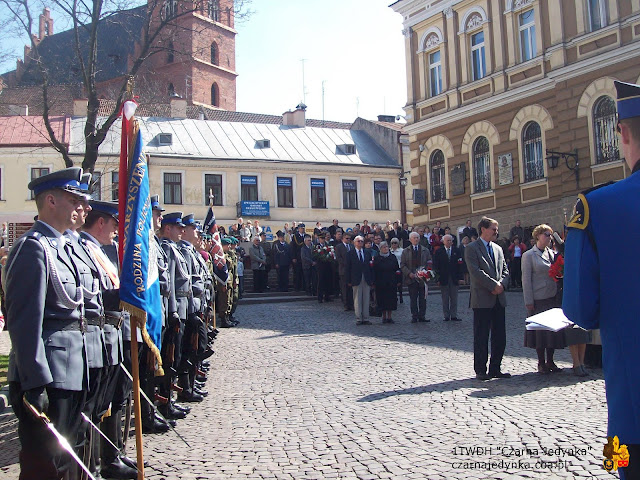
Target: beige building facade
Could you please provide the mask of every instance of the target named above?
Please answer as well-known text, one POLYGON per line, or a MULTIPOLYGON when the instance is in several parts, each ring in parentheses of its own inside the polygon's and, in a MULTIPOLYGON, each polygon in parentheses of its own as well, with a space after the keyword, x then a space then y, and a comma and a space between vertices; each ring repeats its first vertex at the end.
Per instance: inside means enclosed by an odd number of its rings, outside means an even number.
POLYGON ((498 219, 506 232, 519 218, 526 227, 545 222, 560 230, 580 191, 610 181, 620 180, 629 174, 617 142, 614 80, 638 83, 640 74, 640 0, 452 0, 446 1, 400 0, 391 7, 403 16, 404 23, 408 102, 405 107, 410 147, 411 188, 426 190, 426 204, 409 204, 416 224, 431 224, 437 219, 456 228, 470 218, 475 223, 483 214, 498 219))

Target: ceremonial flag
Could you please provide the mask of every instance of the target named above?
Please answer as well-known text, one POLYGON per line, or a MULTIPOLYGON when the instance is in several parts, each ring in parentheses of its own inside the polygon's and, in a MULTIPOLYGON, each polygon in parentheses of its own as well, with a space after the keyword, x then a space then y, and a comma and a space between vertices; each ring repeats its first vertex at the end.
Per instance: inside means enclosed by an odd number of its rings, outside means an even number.
POLYGON ((214 275, 221 283, 225 284, 228 278, 228 272, 227 265, 220 239, 220 235, 217 226, 212 208, 210 206, 203 224, 203 229, 205 234, 210 234, 212 239, 212 246, 210 252, 212 256, 212 261, 214 268, 214 275))
POLYGON ((152 215, 149 185, 149 174, 147 158, 143 150, 142 134, 135 123, 132 135, 133 148, 128 169, 124 219, 120 217, 120 222, 124 222, 124 242, 120 289, 120 297, 123 308, 131 313, 132 317, 136 318, 145 343, 153 352, 160 368, 155 375, 162 375, 160 354, 162 319, 161 300, 157 260, 157 244, 153 237, 152 215))

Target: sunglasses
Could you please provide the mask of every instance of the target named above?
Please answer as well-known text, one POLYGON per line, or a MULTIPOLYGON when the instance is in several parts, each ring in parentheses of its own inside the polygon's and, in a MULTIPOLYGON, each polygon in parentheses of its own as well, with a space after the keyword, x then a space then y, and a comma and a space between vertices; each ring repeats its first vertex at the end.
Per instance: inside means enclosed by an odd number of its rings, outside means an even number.
POLYGON ((552 233, 546 232, 542 233, 547 237, 551 237, 552 235, 552 233))

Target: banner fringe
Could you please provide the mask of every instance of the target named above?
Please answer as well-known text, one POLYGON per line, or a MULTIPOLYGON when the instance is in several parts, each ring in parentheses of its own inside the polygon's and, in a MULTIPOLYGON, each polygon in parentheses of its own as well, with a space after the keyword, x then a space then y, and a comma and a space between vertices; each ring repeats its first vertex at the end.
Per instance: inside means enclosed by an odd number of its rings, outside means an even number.
MULTIPOLYGON (((134 318, 139 329, 140 328, 142 337, 144 342, 153 354, 157 363, 157 368, 155 371, 154 376, 164 376, 164 371, 162 367, 162 362, 161 353, 150 337, 146 329, 147 313, 143 310, 126 302, 122 301, 120 303, 121 309, 128 311, 133 319, 134 318)), ((132 339, 133 337, 133 331, 132 333, 132 339)))

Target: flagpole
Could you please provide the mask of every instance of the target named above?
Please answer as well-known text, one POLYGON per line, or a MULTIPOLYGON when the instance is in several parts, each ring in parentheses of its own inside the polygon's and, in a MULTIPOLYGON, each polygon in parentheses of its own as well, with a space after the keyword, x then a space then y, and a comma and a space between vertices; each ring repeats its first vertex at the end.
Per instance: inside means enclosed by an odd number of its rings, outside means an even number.
MULTIPOLYGON (((216 322, 217 324, 216 315, 216 296, 215 291, 217 290, 214 288, 213 297, 212 295, 213 314, 212 318, 213 322, 213 329, 215 330, 217 327, 216 322)), ((212 188, 210 188, 209 196, 210 204, 210 208, 213 208, 214 197, 212 188)), ((210 258, 211 263, 213 268, 215 268, 215 262, 210 258)), ((215 278, 213 278, 214 287, 216 282, 215 278)), ((211 255, 209 251, 210 257, 211 255)))
MULTIPOLYGON (((118 232, 119 254, 119 260, 121 267, 124 253, 125 229, 125 214, 129 177, 128 173, 131 157, 135 144, 135 135, 138 129, 138 125, 133 116, 127 119, 125 103, 133 100, 133 79, 129 78, 123 104, 121 144, 118 197, 119 201, 119 216, 120 220, 118 232)), ((137 480, 144 480, 144 469, 140 396, 138 344, 137 340, 138 324, 135 313, 131 311, 130 316, 131 348, 131 358, 133 381, 133 398, 134 406, 137 466, 137 480)))

